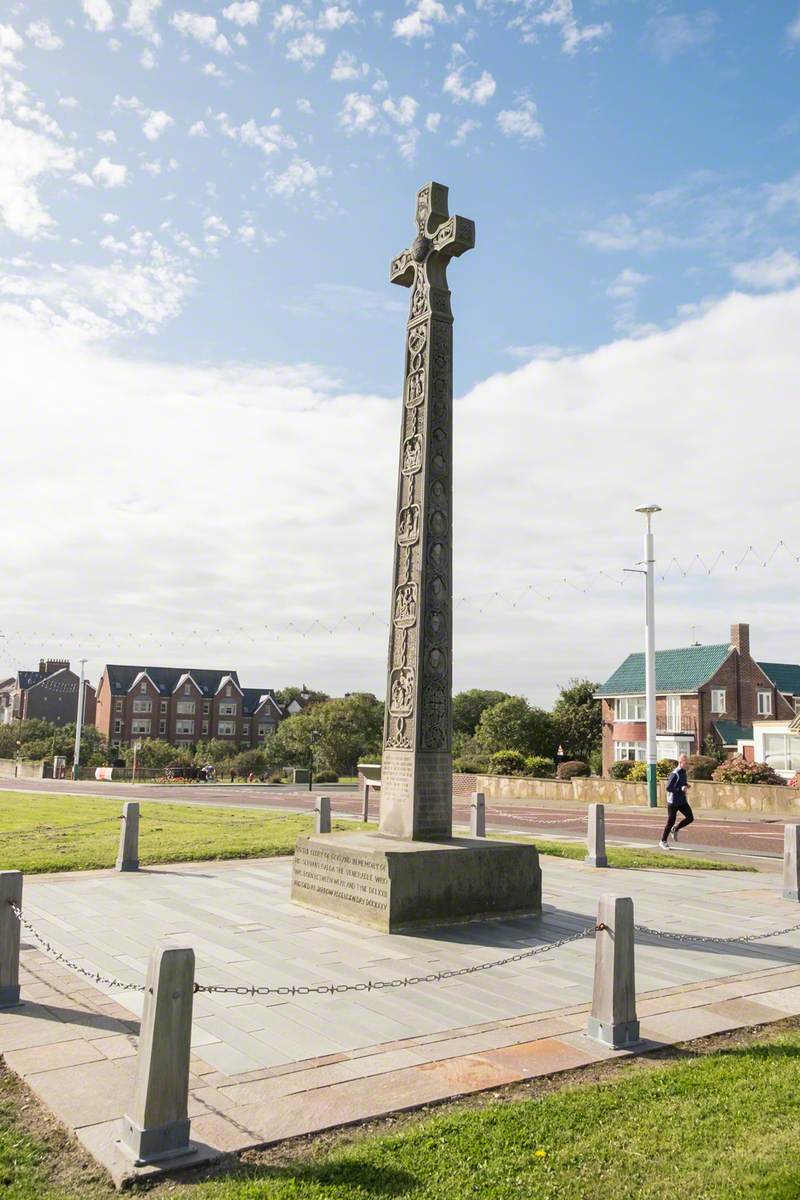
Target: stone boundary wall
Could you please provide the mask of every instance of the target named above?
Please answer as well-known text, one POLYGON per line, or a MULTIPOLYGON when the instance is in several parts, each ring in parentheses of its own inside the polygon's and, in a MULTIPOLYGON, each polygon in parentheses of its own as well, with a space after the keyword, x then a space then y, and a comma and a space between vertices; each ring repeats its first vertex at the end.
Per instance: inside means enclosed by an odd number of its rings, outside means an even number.
POLYGON ((0 759, 0 778, 16 778, 39 779, 52 777, 52 762, 8 759, 0 759))

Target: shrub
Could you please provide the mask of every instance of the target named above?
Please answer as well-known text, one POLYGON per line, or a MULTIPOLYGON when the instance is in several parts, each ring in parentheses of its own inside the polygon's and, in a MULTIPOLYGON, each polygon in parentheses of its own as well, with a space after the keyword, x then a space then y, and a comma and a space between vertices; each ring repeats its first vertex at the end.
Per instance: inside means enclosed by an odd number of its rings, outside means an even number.
POLYGON ((718 760, 708 755, 690 755, 687 760, 687 778, 697 780, 710 780, 718 764, 718 760))
POLYGON ((669 758, 665 758, 657 761, 656 768, 657 779, 667 779, 677 766, 677 760, 669 758))
POLYGON ((538 778, 552 778, 555 773, 555 765, 551 759, 541 756, 534 755, 527 757, 525 764, 525 773, 530 776, 538 778))
POLYGON ((560 763, 556 772, 557 778, 567 780, 576 777, 586 777, 590 775, 590 769, 587 763, 577 760, 570 760, 560 763))
POLYGON ((526 758, 521 752, 514 750, 500 750, 491 755, 491 773, 497 775, 523 775, 526 770, 526 758))
POLYGON ((800 788, 800 773, 796 773, 792 779, 788 781, 788 786, 795 788, 800 788))
POLYGON ((264 772, 265 762, 263 753, 257 749, 247 749, 238 754, 220 768, 220 773, 224 774, 232 772, 238 777, 247 778, 251 773, 259 776, 264 772))
POLYGON ((628 781, 633 782, 645 782, 647 778, 647 763, 638 761, 633 763, 627 777, 628 781))
POLYGON ((768 764, 748 761, 741 755, 734 755, 714 769, 713 776, 714 781, 730 783, 784 785, 786 781, 771 768, 768 764))
POLYGON ((334 783, 338 782, 338 775, 334 772, 323 770, 314 774, 314 781, 317 783, 334 783))
POLYGON ((453 764, 453 770, 457 773, 478 775, 487 773, 489 765, 486 760, 479 760, 468 756, 454 759, 453 764))
POLYGON ((594 749, 589 756, 589 764, 592 775, 602 775, 602 749, 594 749))
POLYGON ((620 780, 628 779, 631 771, 636 764, 629 760, 620 760, 612 763, 609 769, 609 774, 610 778, 620 780))

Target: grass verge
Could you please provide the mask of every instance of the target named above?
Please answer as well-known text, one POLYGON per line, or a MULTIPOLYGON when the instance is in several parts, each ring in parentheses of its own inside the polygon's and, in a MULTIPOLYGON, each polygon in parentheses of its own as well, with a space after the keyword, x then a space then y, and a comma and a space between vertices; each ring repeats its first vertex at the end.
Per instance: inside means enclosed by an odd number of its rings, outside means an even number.
MULTIPOLYGON (((606 851, 610 867, 633 869, 666 869, 753 872, 757 869, 747 864, 723 862, 694 856, 684 855, 674 851, 652 851, 645 849, 607 846, 606 851)), ((585 859, 586 849, 584 843, 552 840, 546 837, 538 838, 520 837, 513 835, 491 833, 489 837, 535 844, 542 855, 549 855, 581 861, 585 859)))
MULTIPOLYGON (((249 1155, 250 1161, 206 1176, 178 1177, 156 1186, 151 1194, 182 1200, 371 1200, 388 1197, 430 1200, 471 1197, 483 1200, 673 1200, 676 1195, 702 1200, 795 1200, 800 1191, 800 1031, 795 1027, 723 1035, 655 1059, 612 1062, 559 1078, 522 1084, 497 1095, 454 1104, 434 1115, 418 1114, 383 1123, 380 1132, 346 1131, 249 1155)), ((114 1195, 75 1143, 58 1130, 17 1081, 0 1074, 0 1185, 7 1200, 105 1200, 114 1195)))

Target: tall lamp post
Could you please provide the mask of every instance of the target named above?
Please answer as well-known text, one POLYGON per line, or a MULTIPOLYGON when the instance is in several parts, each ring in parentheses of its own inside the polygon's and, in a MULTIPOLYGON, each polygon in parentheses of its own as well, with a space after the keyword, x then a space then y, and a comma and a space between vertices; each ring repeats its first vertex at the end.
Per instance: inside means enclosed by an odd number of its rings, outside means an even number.
POLYGON ((85 688, 85 684, 84 680, 86 659, 80 659, 81 666, 75 738, 72 774, 73 781, 78 779, 81 739, 82 727, 84 712, 85 688))
POLYGON ((636 511, 646 516, 646 528, 644 540, 644 549, 646 613, 645 620, 645 674, 646 696, 646 752, 648 801, 651 808, 657 807, 658 802, 657 779, 656 694, 654 606, 654 545, 651 524, 652 516, 662 509, 657 505, 639 506, 636 511))

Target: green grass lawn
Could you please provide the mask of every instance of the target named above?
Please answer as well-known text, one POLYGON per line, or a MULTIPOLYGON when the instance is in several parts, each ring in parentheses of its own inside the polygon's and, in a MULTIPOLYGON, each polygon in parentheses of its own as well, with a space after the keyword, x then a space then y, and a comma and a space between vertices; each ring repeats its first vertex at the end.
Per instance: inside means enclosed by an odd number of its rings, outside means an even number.
MULTIPOLYGON (((402 1132, 381 1136, 352 1135, 331 1150, 303 1147, 271 1153, 208 1181, 173 1181, 155 1190, 176 1200, 375 1200, 401 1196, 413 1200, 735 1200, 796 1200, 800 1193, 800 1030, 771 1032, 729 1049, 655 1065, 631 1062, 601 1083, 575 1083, 536 1098, 497 1101, 478 1107, 462 1105, 409 1122, 402 1132)), ((19 1084, 0 1078, 0 1187, 6 1200, 61 1200, 114 1195, 93 1170, 79 1178, 87 1158, 57 1130, 48 1137, 21 1112, 19 1084)))
MULTIPOLYGON (((16 869, 32 873, 101 868, 115 865, 120 833, 121 800, 0 791, 0 869, 16 869)), ((297 835, 310 832, 314 823, 311 814, 289 814, 267 811, 141 802, 140 807, 140 862, 144 864, 271 856, 293 854, 297 835)), ((364 828, 351 822, 334 822, 334 828, 364 828)))
MULTIPOLYGON (((0 791, 0 869, 16 869, 33 873, 113 867, 118 847, 122 799, 0 791)), ((292 854, 298 834, 311 832, 313 820, 310 814, 285 814, 263 809, 254 810, 140 801, 140 863, 145 864, 271 856, 292 854)), ((608 847, 609 865, 619 868, 645 868, 753 870, 749 867, 656 851, 608 847)), ((514 840, 536 843, 541 853, 582 860, 586 852, 582 844, 514 836, 514 840)), ((375 828, 350 821, 334 822, 334 829, 375 828)))

